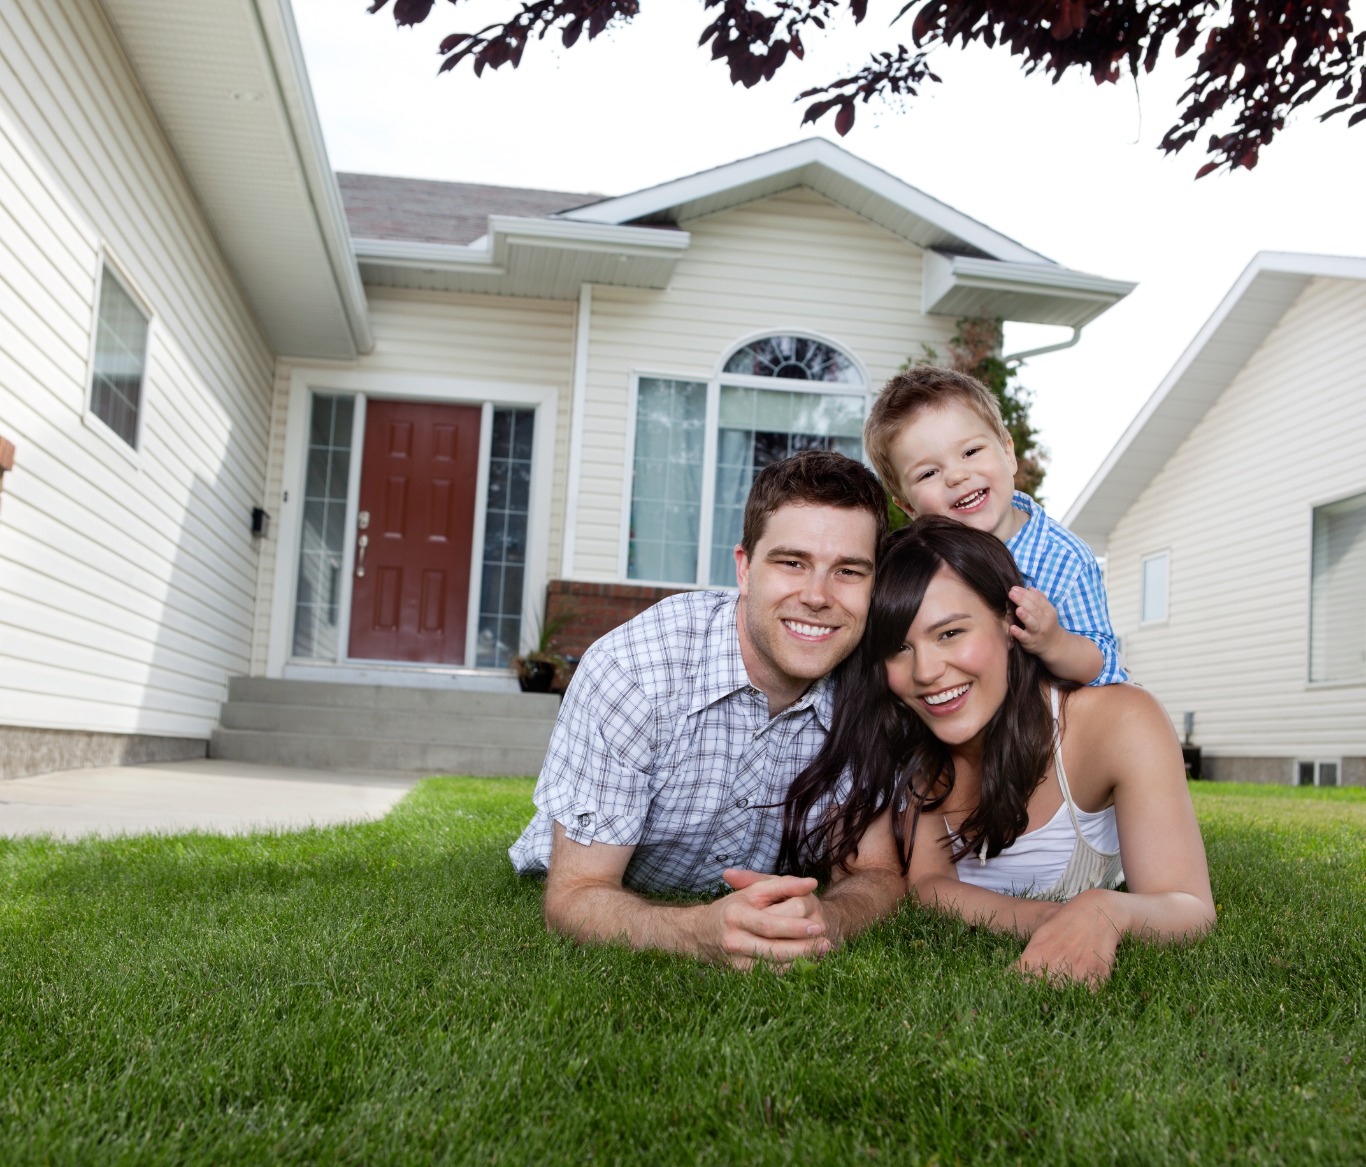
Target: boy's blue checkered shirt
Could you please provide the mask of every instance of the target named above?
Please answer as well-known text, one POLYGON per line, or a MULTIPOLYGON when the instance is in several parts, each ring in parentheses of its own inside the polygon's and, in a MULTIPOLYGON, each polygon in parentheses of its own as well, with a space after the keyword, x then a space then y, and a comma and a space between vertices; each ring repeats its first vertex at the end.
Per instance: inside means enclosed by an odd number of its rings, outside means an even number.
POLYGON ((1104 657, 1101 672, 1090 684, 1101 685, 1128 681, 1128 674, 1120 663, 1118 648, 1109 617, 1105 587, 1098 563, 1087 545, 1069 530, 1046 515, 1041 505, 1023 492, 1015 491, 1012 505, 1029 515, 1026 524, 1006 543, 1027 583, 1042 592, 1056 608, 1059 624, 1068 631, 1082 635, 1096 644, 1104 657))

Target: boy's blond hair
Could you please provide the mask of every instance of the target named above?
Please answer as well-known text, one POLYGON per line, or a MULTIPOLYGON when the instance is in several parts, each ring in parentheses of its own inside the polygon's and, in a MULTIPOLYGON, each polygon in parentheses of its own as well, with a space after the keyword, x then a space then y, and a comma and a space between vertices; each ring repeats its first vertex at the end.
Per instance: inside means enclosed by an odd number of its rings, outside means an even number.
POLYGON ((1007 450, 1013 449, 1013 443, 1005 427, 996 398, 987 387, 975 378, 955 370, 929 365, 917 365, 891 378, 875 401, 864 427, 865 449, 884 486, 898 502, 902 500, 903 489, 898 472, 891 460, 890 447, 896 436, 912 419, 921 413, 954 402, 962 404, 978 415, 1007 450))

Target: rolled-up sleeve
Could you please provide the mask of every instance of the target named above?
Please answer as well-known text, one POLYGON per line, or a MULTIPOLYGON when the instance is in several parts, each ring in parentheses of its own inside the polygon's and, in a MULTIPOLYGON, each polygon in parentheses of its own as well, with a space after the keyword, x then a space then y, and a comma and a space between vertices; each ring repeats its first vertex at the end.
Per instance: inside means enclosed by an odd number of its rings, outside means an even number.
POLYGON ((1094 686, 1124 682, 1129 678, 1120 660, 1118 644, 1110 622, 1104 581, 1098 564, 1093 559, 1077 563, 1077 571, 1057 606, 1059 624, 1067 630, 1090 639, 1101 650, 1103 662, 1100 674, 1087 684, 1094 686))
POLYGON ((536 812, 530 824, 508 852, 515 869, 522 874, 542 874, 548 869, 554 823, 559 822, 570 840, 586 845, 594 842, 630 846, 639 844, 649 809, 658 735, 654 705, 611 655, 590 649, 577 669, 562 704, 534 793, 536 812))

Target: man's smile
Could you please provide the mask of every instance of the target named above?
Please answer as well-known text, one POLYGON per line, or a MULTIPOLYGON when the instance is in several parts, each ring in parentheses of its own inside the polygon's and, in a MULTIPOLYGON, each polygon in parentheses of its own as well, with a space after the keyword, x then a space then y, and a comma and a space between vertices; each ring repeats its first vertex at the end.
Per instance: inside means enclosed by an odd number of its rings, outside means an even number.
POLYGON ((823 640, 837 632, 837 627, 810 623, 789 618, 784 618, 781 622, 791 632, 804 639, 815 640, 823 640))

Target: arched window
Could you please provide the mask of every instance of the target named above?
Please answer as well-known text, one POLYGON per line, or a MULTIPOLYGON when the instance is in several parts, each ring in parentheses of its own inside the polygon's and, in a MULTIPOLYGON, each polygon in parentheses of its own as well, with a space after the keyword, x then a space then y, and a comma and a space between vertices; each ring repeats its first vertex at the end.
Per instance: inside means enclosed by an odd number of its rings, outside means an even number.
POLYGON ((726 359, 718 376, 709 382, 641 376, 637 383, 632 500, 626 559, 627 578, 666 583, 735 585, 733 549, 740 538, 744 505, 755 475, 769 464, 806 448, 834 449, 855 458, 862 458, 861 434, 866 407, 866 384, 854 360, 827 342, 800 335, 776 334, 745 343, 726 359))
POLYGON ((832 346, 808 337, 789 335, 763 337, 740 348, 725 362, 724 373, 812 381, 862 384, 852 361, 832 346))

